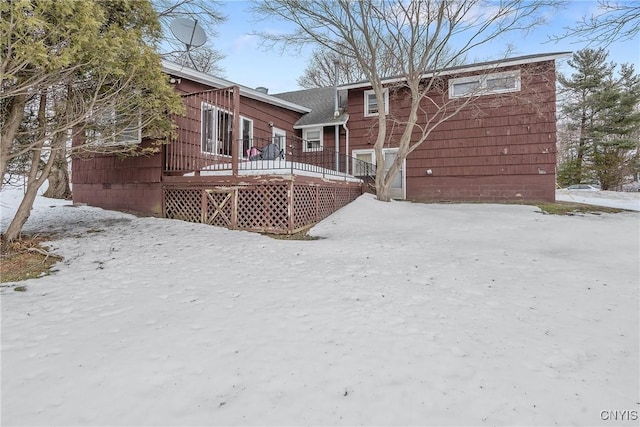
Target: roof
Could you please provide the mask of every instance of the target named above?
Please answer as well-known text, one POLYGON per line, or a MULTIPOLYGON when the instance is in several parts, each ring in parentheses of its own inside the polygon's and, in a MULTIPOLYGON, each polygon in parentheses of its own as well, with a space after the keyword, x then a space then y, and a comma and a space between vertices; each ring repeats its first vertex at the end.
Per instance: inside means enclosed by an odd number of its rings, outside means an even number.
POLYGON ((348 114, 342 109, 338 110, 338 115, 335 115, 335 87, 324 87, 274 94, 274 96, 295 104, 303 105, 311 110, 299 119, 293 127, 297 129, 312 127, 323 126, 341 125, 347 122, 348 118, 348 114))
POLYGON ((162 71, 173 76, 187 79, 216 88, 223 88, 233 86, 238 86, 240 90, 240 95, 246 97, 301 113, 307 113, 311 111, 308 107, 291 102, 284 99, 267 94, 238 84, 231 81, 216 77, 170 61, 162 60, 162 71))
MULTIPOLYGON (((570 57, 573 52, 557 52, 555 53, 548 53, 534 54, 511 58, 505 58, 497 60, 483 62, 446 68, 439 70, 426 71, 421 78, 427 78, 437 73, 440 75, 445 75, 463 72, 469 72, 485 70, 493 68, 498 68, 559 59, 570 57)), ((370 81, 361 81, 353 83, 339 86, 339 89, 345 90, 358 88, 371 87, 370 81)), ((397 83, 406 80, 404 74, 387 78, 382 80, 382 84, 388 84, 397 83)))

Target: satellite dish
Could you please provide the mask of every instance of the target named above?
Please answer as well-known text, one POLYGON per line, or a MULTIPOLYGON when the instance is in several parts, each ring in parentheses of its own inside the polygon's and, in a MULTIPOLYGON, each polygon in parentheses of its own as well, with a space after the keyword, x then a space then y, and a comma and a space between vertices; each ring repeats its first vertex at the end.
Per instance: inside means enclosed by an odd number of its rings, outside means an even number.
POLYGON ((201 47, 206 41, 206 35, 202 27, 198 25, 197 21, 184 18, 176 18, 170 25, 171 31, 176 38, 187 46, 188 51, 191 47, 201 47))

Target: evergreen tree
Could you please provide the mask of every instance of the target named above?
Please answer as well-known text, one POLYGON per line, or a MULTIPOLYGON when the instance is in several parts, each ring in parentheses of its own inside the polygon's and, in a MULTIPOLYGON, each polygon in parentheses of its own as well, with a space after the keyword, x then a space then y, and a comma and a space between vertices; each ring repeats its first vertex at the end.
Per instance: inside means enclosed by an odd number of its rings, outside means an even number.
POLYGON ((569 155, 560 166, 557 179, 563 186, 597 179, 603 189, 612 189, 620 186, 625 176, 633 173, 634 150, 638 144, 637 133, 640 128, 640 115, 638 108, 640 101, 640 78, 629 63, 621 65, 619 72, 615 75, 616 63, 607 62, 607 52, 602 49, 584 49, 574 54, 568 64, 576 70, 570 77, 559 76, 559 81, 562 87, 563 103, 560 110, 570 133, 569 155))
POLYGON ((26 193, 12 221, 2 237, 8 241, 17 239, 27 219, 38 190, 47 180, 57 163, 63 161, 71 131, 87 137, 84 144, 74 147, 72 154, 80 152, 116 152, 123 155, 137 155, 143 152, 138 144, 120 142, 130 129, 139 129, 142 137, 165 138, 172 129, 167 113, 181 111, 182 106, 179 98, 162 72, 155 44, 161 36, 158 18, 149 1, 131 0, 44 0, 38 1, 16 0, 0 2, 0 166, 4 176, 10 160, 29 156, 26 193))

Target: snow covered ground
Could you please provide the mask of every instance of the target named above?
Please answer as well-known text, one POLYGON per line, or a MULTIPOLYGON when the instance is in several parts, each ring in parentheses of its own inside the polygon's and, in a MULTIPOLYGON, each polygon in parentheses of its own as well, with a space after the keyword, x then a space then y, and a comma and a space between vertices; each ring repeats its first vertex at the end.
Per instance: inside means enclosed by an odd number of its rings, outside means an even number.
MULTIPOLYGON (((638 425, 638 421, 620 421, 620 417, 632 418, 639 410, 639 213, 564 216, 542 215, 536 207, 511 205, 379 203, 366 194, 313 228, 314 241, 288 241, 174 220, 144 218, 88 207, 71 207, 68 202, 39 198, 25 230, 58 232, 50 248, 65 258, 53 275, 25 282, 26 293, 3 287, 0 291, 2 319, 2 425, 183 425, 638 425)), ((2 230, 16 205, 15 191, 1 193, 2 230)))
POLYGON ((628 192, 602 191, 574 190, 560 189, 556 191, 556 200, 561 201, 580 203, 638 211, 640 211, 640 192, 628 192))

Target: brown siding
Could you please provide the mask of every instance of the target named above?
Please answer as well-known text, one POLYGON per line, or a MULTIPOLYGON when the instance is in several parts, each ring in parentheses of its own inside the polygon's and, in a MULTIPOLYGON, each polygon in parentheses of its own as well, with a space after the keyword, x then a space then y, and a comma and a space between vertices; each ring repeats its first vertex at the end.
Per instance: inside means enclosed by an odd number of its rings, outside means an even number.
MULTIPOLYGON (((95 154, 81 158, 75 157, 72 162, 72 186, 74 203, 80 203, 110 209, 133 211, 153 215, 161 215, 162 211, 161 201, 162 197, 161 177, 162 167, 161 156, 158 154, 149 156, 129 157, 120 157, 112 155, 99 155, 95 154)), ((145 142, 142 146, 148 146, 149 142, 145 142)))
MULTIPOLYGON (((254 121, 254 139, 259 140, 267 139, 272 137, 272 126, 286 131, 288 135, 297 135, 297 131, 292 127, 303 114, 242 96, 241 95, 240 103, 240 115, 254 121)), ((204 85, 183 79, 182 78, 176 89, 183 94, 193 93, 211 89, 211 88, 204 85)))
MULTIPOLYGON (((555 110, 555 69, 553 61, 522 66, 521 92, 497 96, 484 96, 435 128, 424 143, 406 158, 406 191, 408 199, 423 200, 555 200, 556 133, 555 110)), ((372 149, 377 131, 377 118, 364 118, 364 89, 349 91, 350 135, 351 149, 372 149)), ((399 117, 407 117, 408 100, 405 92, 390 93, 390 112, 399 117)), ((402 128, 388 131, 388 147, 396 146, 402 128)), ((431 118, 436 114, 436 109, 425 102, 424 108, 431 118)), ((441 100, 446 94, 434 94, 433 100, 441 100)), ((419 137, 416 129, 414 139, 419 137)), ((506 68, 495 71, 514 69, 506 68)))
MULTIPOLYGON (((93 155, 73 159, 72 166, 73 198, 74 202, 110 209, 133 211, 151 215, 162 216, 162 184, 166 146, 163 146, 161 152, 149 156, 121 158, 109 155, 93 155)), ((254 144, 260 147, 268 143, 272 135, 272 125, 287 132, 288 139, 296 135, 293 125, 301 117, 299 113, 241 96, 240 105, 240 115, 253 120, 254 134, 254 144)), ((183 94, 203 91, 211 88, 182 78, 175 89, 183 94)), ((194 117, 199 133, 200 109, 188 108, 188 114, 194 117)), ((193 150, 201 150, 198 144, 193 150)))

